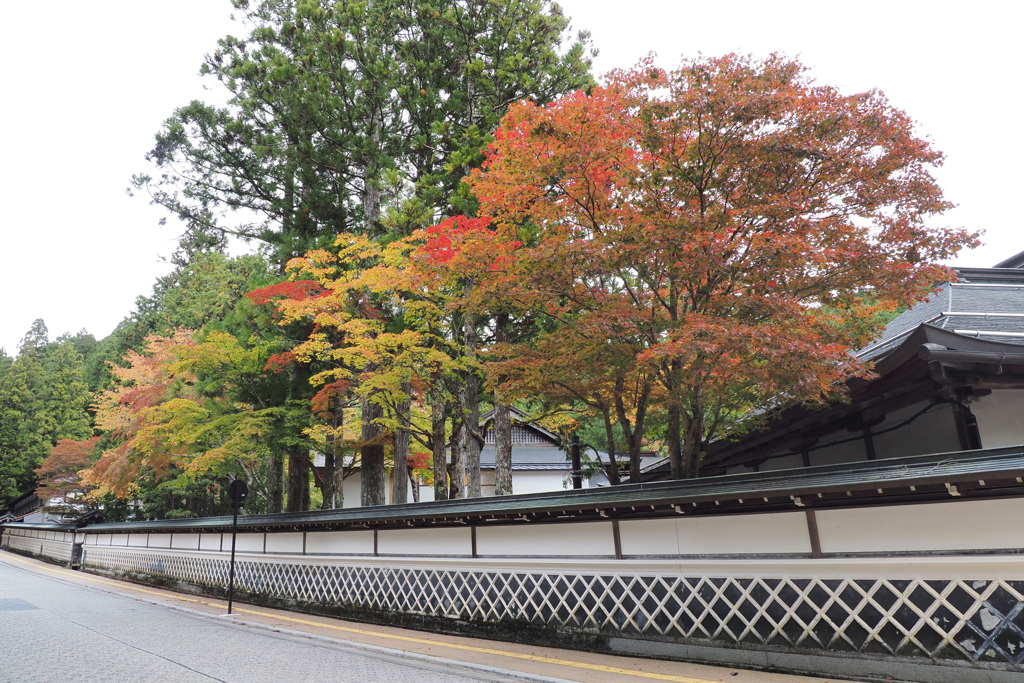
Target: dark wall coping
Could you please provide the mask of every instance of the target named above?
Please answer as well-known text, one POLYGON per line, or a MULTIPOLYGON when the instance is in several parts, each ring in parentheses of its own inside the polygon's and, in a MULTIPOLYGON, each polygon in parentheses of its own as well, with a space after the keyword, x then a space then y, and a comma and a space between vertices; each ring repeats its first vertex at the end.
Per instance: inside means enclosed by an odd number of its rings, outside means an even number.
MULTIPOLYGON (((239 515, 238 528, 242 532, 383 529, 472 525, 476 526, 662 518, 874 506, 943 501, 1024 496, 1024 447, 1015 447, 966 451, 766 472, 727 475, 680 481, 656 482, 572 491, 291 513, 239 515)), ((232 517, 218 517, 91 524, 77 529, 85 534, 230 532, 232 517)), ((4 528, 75 531, 76 526, 8 523, 4 528)))

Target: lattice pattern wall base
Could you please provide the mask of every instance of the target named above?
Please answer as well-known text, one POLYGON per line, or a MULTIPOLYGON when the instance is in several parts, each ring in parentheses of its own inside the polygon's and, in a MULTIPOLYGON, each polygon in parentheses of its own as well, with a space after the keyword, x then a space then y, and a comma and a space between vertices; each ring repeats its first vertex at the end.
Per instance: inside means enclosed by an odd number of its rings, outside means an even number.
POLYGON ((56 561, 66 563, 71 561, 72 549, 72 544, 68 542, 22 536, 11 534, 4 534, 8 537, 5 544, 12 551, 50 558, 56 561))
MULTIPOLYGON (((615 574, 602 572, 571 574, 550 572, 445 570, 399 567, 320 564, 309 558, 301 563, 242 560, 236 563, 236 588, 247 592, 320 604, 466 620, 526 622, 571 630, 715 645, 743 645, 809 652, 852 652, 986 663, 998 668, 1024 671, 1024 582, 993 580, 903 580, 836 578, 796 579, 792 578, 615 574)), ((163 553, 143 550, 88 547, 85 561, 88 566, 171 579, 201 586, 226 586, 229 563, 225 555, 163 553)))

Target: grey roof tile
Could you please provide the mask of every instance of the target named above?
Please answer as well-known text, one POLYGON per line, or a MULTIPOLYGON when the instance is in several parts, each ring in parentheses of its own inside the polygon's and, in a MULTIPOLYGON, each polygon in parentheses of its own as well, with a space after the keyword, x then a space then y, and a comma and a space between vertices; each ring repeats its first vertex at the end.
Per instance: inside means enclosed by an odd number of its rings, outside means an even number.
POLYGON ((856 357, 865 360, 878 360, 901 345, 905 337, 924 323, 967 336, 1006 343, 1024 345, 1024 271, 1009 269, 972 269, 965 272, 970 278, 962 278, 960 282, 944 284, 926 300, 900 315, 888 324, 878 340, 854 353, 856 357))

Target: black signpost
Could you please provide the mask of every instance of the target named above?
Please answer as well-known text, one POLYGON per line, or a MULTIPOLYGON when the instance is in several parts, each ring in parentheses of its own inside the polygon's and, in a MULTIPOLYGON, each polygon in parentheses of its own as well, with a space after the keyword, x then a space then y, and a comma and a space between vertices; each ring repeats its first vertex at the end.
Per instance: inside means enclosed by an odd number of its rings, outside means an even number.
POLYGON ((238 509, 242 507, 247 496, 248 490, 247 485, 245 481, 236 479, 231 482, 228 488, 228 492, 233 508, 233 516, 231 550, 229 573, 228 598, 228 614, 232 614, 235 558, 235 550, 237 526, 238 509))

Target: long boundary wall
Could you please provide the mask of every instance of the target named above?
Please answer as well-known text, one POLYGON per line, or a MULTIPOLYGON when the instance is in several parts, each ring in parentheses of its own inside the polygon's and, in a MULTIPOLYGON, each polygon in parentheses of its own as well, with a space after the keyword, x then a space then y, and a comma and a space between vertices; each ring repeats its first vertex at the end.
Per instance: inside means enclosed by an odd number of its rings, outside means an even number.
MULTIPOLYGON (((74 531, 64 530, 63 525, 41 525, 22 525, 26 528, 7 529, 0 540, 0 547, 23 554, 40 557, 63 564, 71 564, 76 535, 74 531)), ((78 541, 84 544, 84 535, 78 541)))
MULTIPOLYGON (((307 529, 238 533, 236 553, 236 590, 241 599, 354 618, 629 653, 858 676, 881 675, 920 681, 1011 681, 1024 674, 1024 540, 1024 497, 825 510, 516 525, 326 531, 307 529)), ((223 595, 227 580, 232 534, 224 532, 106 532, 86 527, 76 533, 83 546, 82 569, 191 590, 223 595)), ((68 562, 76 534, 7 525, 2 543, 12 550, 68 562)))

